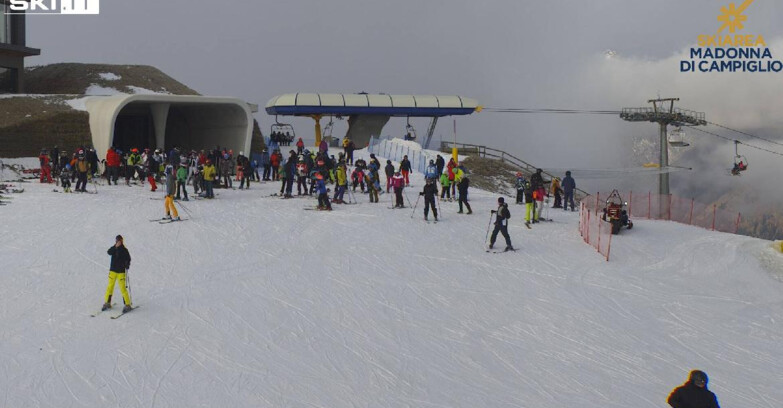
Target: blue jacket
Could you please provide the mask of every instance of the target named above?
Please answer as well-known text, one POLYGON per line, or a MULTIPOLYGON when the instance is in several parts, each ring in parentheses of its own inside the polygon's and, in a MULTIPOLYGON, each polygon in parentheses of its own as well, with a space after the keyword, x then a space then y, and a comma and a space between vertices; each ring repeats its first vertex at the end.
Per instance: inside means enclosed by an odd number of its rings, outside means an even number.
POLYGON ((566 176, 562 181, 561 186, 565 193, 570 193, 574 191, 575 189, 575 183, 574 179, 570 176, 566 176))
POLYGON ((268 152, 262 152, 261 155, 259 165, 263 166, 270 165, 270 156, 268 152))
POLYGON ((325 183, 323 179, 319 179, 321 180, 317 180, 316 186, 316 190, 318 194, 326 194, 327 192, 326 184, 325 183))

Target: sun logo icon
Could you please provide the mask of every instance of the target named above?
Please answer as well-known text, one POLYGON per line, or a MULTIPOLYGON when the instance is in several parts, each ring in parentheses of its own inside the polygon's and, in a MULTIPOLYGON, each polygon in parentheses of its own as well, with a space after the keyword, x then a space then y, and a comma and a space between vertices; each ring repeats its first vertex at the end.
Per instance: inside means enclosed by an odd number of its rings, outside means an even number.
POLYGON ((717 32, 719 33, 728 27, 728 28, 731 33, 735 33, 736 30, 740 30, 744 28, 743 23, 748 17, 742 14, 745 10, 754 0, 745 0, 738 9, 734 3, 730 3, 728 8, 724 7, 721 7, 721 14, 716 18, 723 23, 717 32))

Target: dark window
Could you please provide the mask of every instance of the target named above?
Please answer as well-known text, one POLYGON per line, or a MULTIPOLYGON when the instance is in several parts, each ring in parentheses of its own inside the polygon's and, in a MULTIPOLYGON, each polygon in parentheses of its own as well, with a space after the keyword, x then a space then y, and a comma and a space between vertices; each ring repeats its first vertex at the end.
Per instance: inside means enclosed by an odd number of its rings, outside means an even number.
POLYGON ((15 93, 19 91, 16 89, 17 83, 17 70, 12 68, 0 67, 0 94, 7 93, 15 93))

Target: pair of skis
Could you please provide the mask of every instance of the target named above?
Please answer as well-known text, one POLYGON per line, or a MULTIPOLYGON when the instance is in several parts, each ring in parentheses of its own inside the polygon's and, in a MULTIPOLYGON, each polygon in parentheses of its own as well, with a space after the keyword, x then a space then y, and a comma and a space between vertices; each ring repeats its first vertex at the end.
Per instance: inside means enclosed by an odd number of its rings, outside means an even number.
MULTIPOLYGON (((133 306, 130 310, 126 311, 123 311, 118 314, 112 315, 110 318, 114 320, 119 318, 128 313, 140 307, 141 306, 133 306)), ((93 317, 96 317, 104 312, 105 310, 101 310, 89 316, 93 317)), ((112 304, 112 308, 114 305, 116 304, 112 304)), ((106 310, 110 310, 111 309, 106 309, 106 310)))
POLYGON ((165 218, 156 219, 148 220, 151 222, 157 222, 160 224, 167 224, 175 222, 185 221, 189 219, 187 218, 178 218, 180 219, 167 218, 163 217, 165 218))

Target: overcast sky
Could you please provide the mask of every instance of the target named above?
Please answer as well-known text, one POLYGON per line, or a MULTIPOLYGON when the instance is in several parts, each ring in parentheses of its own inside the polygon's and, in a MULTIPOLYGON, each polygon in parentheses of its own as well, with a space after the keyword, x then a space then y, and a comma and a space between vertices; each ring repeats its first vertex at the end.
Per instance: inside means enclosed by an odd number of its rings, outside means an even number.
MULTIPOLYGON (((382 92, 400 94, 457 94, 474 98, 487 107, 613 109, 646 105, 647 99, 659 96, 682 98, 678 106, 706 112, 708 120, 777 138, 782 125, 780 119, 783 74, 721 74, 679 73, 679 55, 695 44, 697 35, 715 33, 720 25, 716 18, 728 1, 661 1, 599 0, 591 1, 335 0, 239 1, 173 0, 102 0, 99 16, 28 16, 28 46, 42 48, 41 56, 29 59, 28 65, 69 62, 153 65, 205 95, 234 96, 262 106, 276 94, 292 92, 382 92), (603 54, 609 48, 619 55, 609 61, 603 54)), ((523 115, 485 112, 457 119, 458 140, 503 148, 541 167, 617 167, 619 158, 629 159, 632 138, 657 136, 657 125, 624 123, 617 116, 523 115)), ((755 0, 745 13, 748 17, 743 34, 763 34, 775 58, 783 58, 783 47, 770 44, 783 38, 783 2, 768 0, 755 0)), ((719 169, 730 167, 733 151, 730 143, 695 134, 694 163, 719 169)), ((403 134, 405 119, 392 119, 384 131, 389 135, 403 134)), ((753 152, 748 156, 777 165, 778 175, 783 157, 753 152)), ((450 120, 440 122, 434 137, 452 138, 450 120)), ((300 134, 312 133, 312 120, 292 120, 300 134)), ((258 113, 262 129, 267 133, 272 118, 258 113)), ((412 121, 423 135, 428 121, 412 121)))

